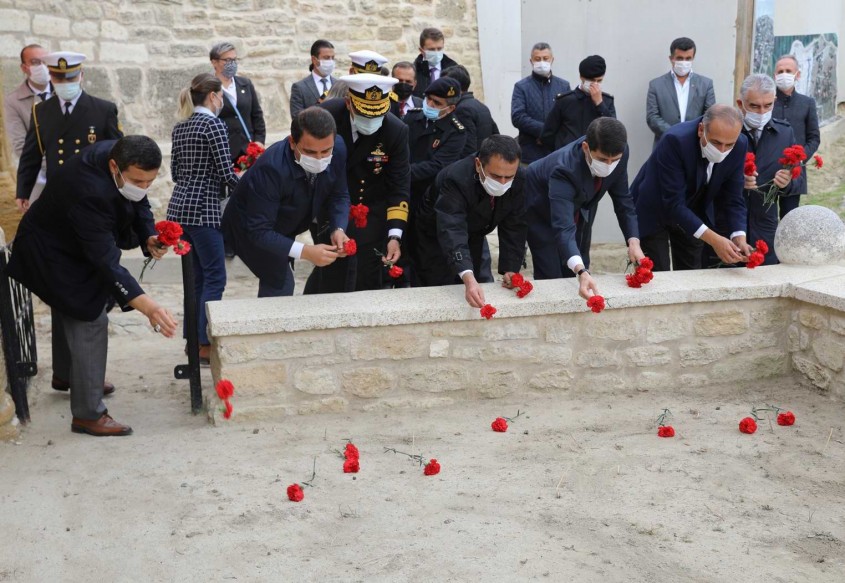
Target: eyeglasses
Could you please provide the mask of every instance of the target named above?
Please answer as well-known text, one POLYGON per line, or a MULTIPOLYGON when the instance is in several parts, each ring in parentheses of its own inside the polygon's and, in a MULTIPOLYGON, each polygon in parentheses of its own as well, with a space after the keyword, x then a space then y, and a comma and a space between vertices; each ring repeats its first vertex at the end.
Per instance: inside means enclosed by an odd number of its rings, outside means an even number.
POLYGON ((215 60, 224 62, 226 64, 236 63, 240 62, 240 58, 231 58, 227 59, 215 59, 215 60))

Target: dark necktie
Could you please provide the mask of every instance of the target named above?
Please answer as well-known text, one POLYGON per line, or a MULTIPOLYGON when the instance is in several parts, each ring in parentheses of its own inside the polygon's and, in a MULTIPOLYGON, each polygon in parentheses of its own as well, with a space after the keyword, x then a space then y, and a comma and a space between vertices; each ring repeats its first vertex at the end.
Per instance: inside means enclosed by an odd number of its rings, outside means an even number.
POLYGON ((65 102, 65 111, 64 115, 65 119, 69 119, 71 112, 71 102, 65 102))
POLYGON ((44 92, 38 94, 38 95, 41 101, 46 101, 48 93, 46 91, 44 92))
POLYGON ((600 190, 602 185, 602 178, 597 176, 595 177, 594 178, 594 195, 599 193, 600 190))
POLYGON ((322 83, 323 89, 322 96, 325 97, 328 93, 328 82, 326 78, 321 78, 320 82, 322 83))

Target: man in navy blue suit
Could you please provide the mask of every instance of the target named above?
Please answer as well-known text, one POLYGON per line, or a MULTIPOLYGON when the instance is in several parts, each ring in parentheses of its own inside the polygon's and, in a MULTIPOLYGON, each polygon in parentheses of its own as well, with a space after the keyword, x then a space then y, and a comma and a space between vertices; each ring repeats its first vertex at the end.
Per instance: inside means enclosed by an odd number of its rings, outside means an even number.
POLYGON ((747 212, 743 196, 743 171, 747 140, 741 133, 743 116, 735 107, 714 104, 702 117, 673 126, 665 134, 631 185, 631 192, 635 202, 643 251, 654 261, 654 271, 668 271, 671 265, 676 270, 700 269, 703 265, 704 242, 709 245, 722 262, 732 264, 746 261, 751 250, 746 241, 747 212), (718 231, 730 233, 730 239, 719 235, 718 231))
POLYGON ((586 135, 530 165, 526 173, 526 220, 528 224, 528 243, 532 256, 535 280, 578 276, 580 295, 586 299, 598 292, 595 282, 589 273, 591 232, 599 202, 606 192, 611 196, 618 221, 628 247, 629 260, 637 262, 644 257, 640 247, 636 213, 628 188, 627 167, 628 158, 627 133, 623 124, 614 118, 600 117, 589 124, 586 135))
POLYGON ((337 135, 335 121, 329 112, 317 107, 309 107, 293 117, 290 137, 271 146, 242 177, 224 214, 222 224, 225 236, 235 252, 259 279, 258 297, 290 296, 294 290, 293 263, 295 259, 305 259, 318 266, 325 266, 344 256, 343 245, 348 239, 345 233, 350 206, 346 175, 346 148, 342 139, 337 135), (319 233, 329 233, 331 244, 306 245, 293 239, 307 230, 319 217, 325 217, 325 223, 319 225, 319 233))

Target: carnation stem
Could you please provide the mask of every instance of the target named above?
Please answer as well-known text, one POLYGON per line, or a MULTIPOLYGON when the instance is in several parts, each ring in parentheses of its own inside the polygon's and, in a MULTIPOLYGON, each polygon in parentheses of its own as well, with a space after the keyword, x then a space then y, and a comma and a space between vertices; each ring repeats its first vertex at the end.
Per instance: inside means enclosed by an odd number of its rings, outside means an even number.
POLYGON ((385 447, 385 453, 392 452, 392 453, 404 455, 408 457, 412 460, 418 461, 421 467, 424 463, 424 456, 420 455, 411 454, 404 452, 396 450, 398 449, 385 447))
POLYGON ((833 431, 833 427, 831 427, 830 430, 828 438, 826 444, 821 453, 821 455, 824 455, 829 444, 832 436, 833 431))
POLYGON ((658 427, 665 426, 665 420, 672 415, 669 409, 668 408, 664 408, 662 413, 661 413, 657 419, 657 421, 658 427))
POLYGON ((313 459, 312 475, 310 479, 306 481, 301 482, 302 485, 305 485, 313 487, 313 482, 316 476, 316 461, 317 457, 315 456, 313 459))
POLYGON ((516 415, 512 418, 508 417, 504 417, 505 420, 509 422, 514 422, 517 418, 523 414, 523 412, 520 412, 519 408, 516 415))
POLYGON ((156 261, 153 257, 147 257, 143 264, 142 270, 139 277, 139 282, 143 282, 143 277, 146 269, 149 265, 151 270, 154 266, 156 261))

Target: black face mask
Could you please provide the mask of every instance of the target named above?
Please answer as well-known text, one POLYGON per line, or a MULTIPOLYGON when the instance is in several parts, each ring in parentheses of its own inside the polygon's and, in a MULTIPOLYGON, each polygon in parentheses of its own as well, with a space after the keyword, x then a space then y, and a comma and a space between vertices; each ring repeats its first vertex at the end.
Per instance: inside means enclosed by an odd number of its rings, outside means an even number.
POLYGON ((393 90, 402 102, 406 100, 412 95, 413 90, 413 86, 408 83, 400 82, 393 87, 393 90))

